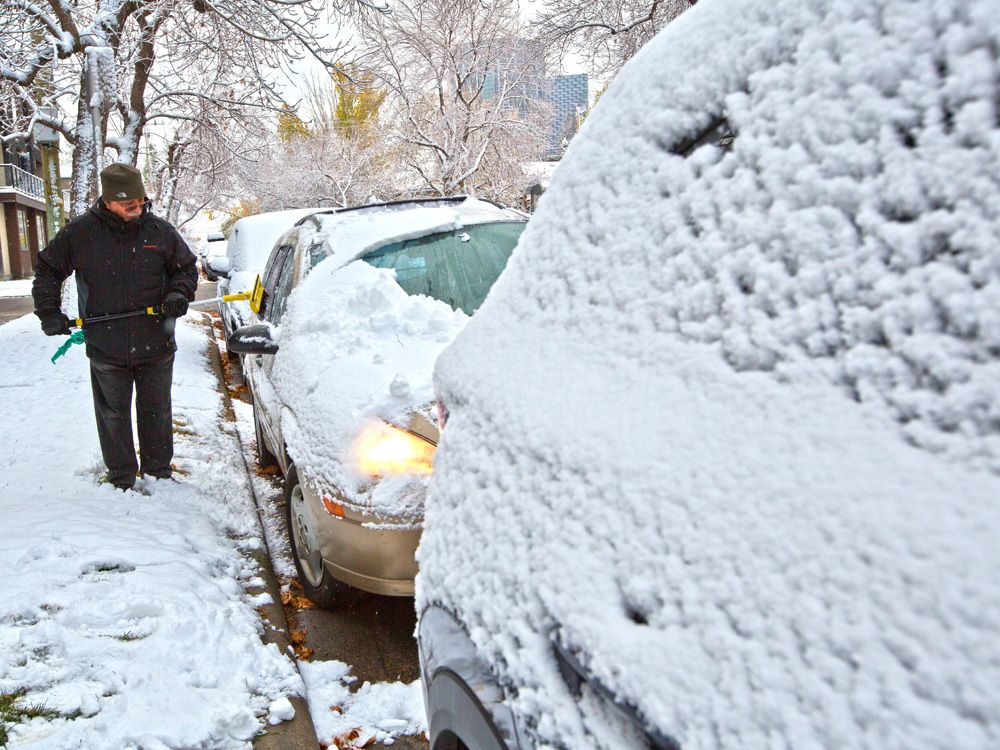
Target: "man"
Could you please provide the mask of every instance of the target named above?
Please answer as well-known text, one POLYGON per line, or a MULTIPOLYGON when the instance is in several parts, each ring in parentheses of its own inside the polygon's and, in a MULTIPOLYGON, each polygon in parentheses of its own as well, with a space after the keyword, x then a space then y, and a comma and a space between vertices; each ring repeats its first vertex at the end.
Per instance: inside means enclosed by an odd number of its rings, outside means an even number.
POLYGON ((139 170, 118 162, 101 171, 102 195, 89 211, 66 225, 38 256, 33 287, 34 307, 44 333, 51 336, 70 334, 69 319, 61 311, 61 284, 72 272, 76 273, 79 313, 82 318, 129 312, 160 305, 163 316, 144 315, 85 325, 86 351, 90 364, 93 398, 100 444, 110 483, 122 490, 132 489, 138 472, 158 478, 171 478, 173 453, 171 398, 175 318, 184 315, 197 285, 196 258, 171 224, 151 214, 139 170), (131 416, 133 386, 135 390, 140 460, 136 461, 131 416))

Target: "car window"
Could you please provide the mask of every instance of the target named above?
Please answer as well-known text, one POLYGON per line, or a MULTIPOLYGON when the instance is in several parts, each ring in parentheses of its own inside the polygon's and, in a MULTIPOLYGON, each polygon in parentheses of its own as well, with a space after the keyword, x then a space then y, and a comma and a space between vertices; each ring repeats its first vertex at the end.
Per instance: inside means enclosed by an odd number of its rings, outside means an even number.
POLYGON ((389 244, 362 257, 364 261, 378 268, 391 268, 395 270, 397 283, 409 294, 431 296, 471 315, 481 305, 493 284, 503 270, 525 226, 525 222, 498 222, 471 226, 389 244))
POLYGON ((283 264, 283 260, 290 250, 290 246, 280 246, 272 252, 266 264, 262 279, 265 290, 268 294, 273 294, 278 274, 283 264))
POLYGON ((310 245, 308 249, 308 263, 307 272, 317 265, 329 255, 329 246, 324 242, 318 242, 310 245))
POLYGON ((291 284, 295 263, 295 255, 290 247, 285 246, 281 265, 277 272, 277 276, 274 291, 270 298, 266 312, 268 321, 274 324, 278 324, 287 306, 287 302, 291 289, 291 284))

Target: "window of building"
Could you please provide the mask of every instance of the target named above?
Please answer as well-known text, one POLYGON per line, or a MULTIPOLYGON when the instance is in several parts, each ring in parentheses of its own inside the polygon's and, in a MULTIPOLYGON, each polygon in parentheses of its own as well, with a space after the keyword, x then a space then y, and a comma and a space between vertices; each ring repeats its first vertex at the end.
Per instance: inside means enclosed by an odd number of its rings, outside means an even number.
POLYGON ((19 242, 19 248, 21 252, 26 252, 30 251, 28 231, 27 214, 26 210, 18 207, 16 211, 17 215, 19 242))
POLYGON ((48 241, 47 235, 46 220, 45 214, 40 213, 36 213, 35 217, 38 246, 37 249, 39 251, 45 247, 48 241))

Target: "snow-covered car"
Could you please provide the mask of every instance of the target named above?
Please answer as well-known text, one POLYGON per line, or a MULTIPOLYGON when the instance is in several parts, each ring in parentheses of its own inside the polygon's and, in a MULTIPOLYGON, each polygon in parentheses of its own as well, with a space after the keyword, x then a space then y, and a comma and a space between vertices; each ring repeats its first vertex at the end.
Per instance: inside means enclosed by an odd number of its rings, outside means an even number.
POLYGON ((434 361, 483 301, 517 243, 527 218, 523 213, 480 200, 460 197, 406 201, 318 212, 304 218, 278 240, 263 272, 264 306, 252 323, 231 333, 230 349, 245 356, 244 366, 250 388, 260 464, 279 466, 284 475, 291 549, 304 591, 319 606, 335 606, 352 587, 383 595, 412 596, 416 569, 414 554, 421 533, 424 497, 438 435, 431 377, 434 361))
POLYGON ((507 267, 483 307, 438 360, 434 381, 445 420, 428 493, 417 583, 418 632, 432 749, 843 748, 1000 748, 1000 18, 995 0, 702 0, 663 30, 623 68, 573 141, 507 267))
MULTIPOLYGON (((245 217, 236 221, 230 230, 226 251, 227 262, 215 270, 219 277, 218 296, 233 294, 252 290, 257 277, 262 274, 269 256, 277 239, 301 218, 322 209, 318 208, 308 208, 268 212, 245 217)), ((219 304, 226 343, 234 330, 252 322, 249 304, 246 300, 219 304)))
POLYGON ((203 272, 209 281, 219 281, 220 275, 215 266, 217 261, 226 257, 227 251, 227 241, 225 235, 221 232, 211 232, 207 234, 205 242, 200 251, 200 264, 203 272))

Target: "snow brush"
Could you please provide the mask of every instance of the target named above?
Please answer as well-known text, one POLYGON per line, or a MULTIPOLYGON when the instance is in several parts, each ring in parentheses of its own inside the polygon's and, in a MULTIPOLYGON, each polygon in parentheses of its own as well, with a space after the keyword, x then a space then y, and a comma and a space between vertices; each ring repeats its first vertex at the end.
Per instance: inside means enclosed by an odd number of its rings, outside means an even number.
MULTIPOLYGON (((190 302, 187 307, 192 308, 206 307, 221 302, 249 301, 251 310, 256 313, 260 312, 261 304, 263 297, 263 288, 259 274, 255 280, 254 288, 250 291, 243 292, 190 302)), ((81 328, 88 324, 146 315, 154 316, 162 315, 161 306, 151 306, 142 309, 129 312, 105 315, 96 317, 71 319, 69 323, 70 327, 81 328)))
POLYGON ((249 307, 255 313, 260 313, 263 301, 264 291, 260 276, 257 275, 252 290, 203 300, 199 300, 189 303, 189 308, 195 308, 202 307, 221 302, 226 303, 237 301, 249 301, 249 307))
MULTIPOLYGON (((84 319, 80 318, 69 320, 69 326, 82 329, 70 334, 69 338, 56 352, 50 360, 53 364, 68 351, 73 344, 82 344, 86 341, 83 329, 87 324, 147 315, 153 316, 162 315, 161 306, 152 306, 143 309, 129 312, 99 316, 84 319)), ((250 309, 255 313, 259 313, 262 305, 264 292, 259 274, 255 280, 253 290, 190 302, 188 308, 194 308, 203 307, 218 303, 228 303, 238 301, 249 301, 250 309)))

